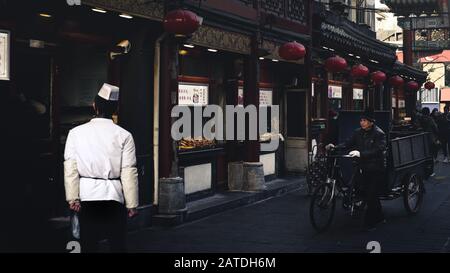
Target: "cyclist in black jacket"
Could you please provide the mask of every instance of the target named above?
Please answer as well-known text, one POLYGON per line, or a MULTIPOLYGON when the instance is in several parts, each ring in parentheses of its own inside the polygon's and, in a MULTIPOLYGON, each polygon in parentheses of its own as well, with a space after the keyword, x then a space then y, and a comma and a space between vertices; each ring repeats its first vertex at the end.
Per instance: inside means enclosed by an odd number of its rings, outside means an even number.
POLYGON ((337 146, 331 144, 327 145, 327 149, 333 148, 350 150, 349 155, 359 158, 359 165, 360 171, 355 182, 361 186, 361 194, 367 206, 366 212, 364 218, 364 225, 367 230, 374 230, 377 224, 385 221, 384 215, 382 211, 381 203, 378 197, 382 188, 384 178, 386 171, 386 138, 385 134, 375 123, 374 114, 372 109, 366 109, 360 120, 360 126, 362 127, 355 130, 351 138, 344 143, 337 146))

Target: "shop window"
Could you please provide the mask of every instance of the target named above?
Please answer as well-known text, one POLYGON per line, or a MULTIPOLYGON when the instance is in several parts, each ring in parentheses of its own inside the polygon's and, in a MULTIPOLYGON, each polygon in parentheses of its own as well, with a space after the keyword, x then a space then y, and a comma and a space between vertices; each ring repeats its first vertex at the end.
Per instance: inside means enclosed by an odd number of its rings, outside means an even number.
MULTIPOLYGON (((211 118, 204 118, 202 114, 206 106, 211 103, 209 101, 210 87, 208 83, 195 83, 179 82, 178 101, 178 105, 183 106, 187 106, 190 108, 191 118, 191 137, 187 137, 180 141, 178 147, 180 151, 186 151, 213 148, 217 144, 215 140, 208 140, 203 137, 203 127, 211 118), (196 135, 195 128, 198 122, 195 112, 199 112, 201 116, 200 131, 200 135, 196 135)), ((207 79, 203 80, 207 82, 207 79)))

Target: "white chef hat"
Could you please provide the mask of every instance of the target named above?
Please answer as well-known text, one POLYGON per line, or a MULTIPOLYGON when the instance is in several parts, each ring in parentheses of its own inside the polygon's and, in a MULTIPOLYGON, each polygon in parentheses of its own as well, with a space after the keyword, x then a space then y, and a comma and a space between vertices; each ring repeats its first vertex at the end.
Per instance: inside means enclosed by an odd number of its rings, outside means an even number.
POLYGON ((105 83, 104 83, 98 94, 100 97, 108 101, 118 101, 119 99, 119 87, 105 83))

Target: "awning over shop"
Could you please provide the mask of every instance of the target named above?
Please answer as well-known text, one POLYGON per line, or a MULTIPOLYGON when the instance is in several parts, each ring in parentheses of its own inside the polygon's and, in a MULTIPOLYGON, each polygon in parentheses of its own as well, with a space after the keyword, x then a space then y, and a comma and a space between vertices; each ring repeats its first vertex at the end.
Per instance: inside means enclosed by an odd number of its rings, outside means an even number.
POLYGON ((407 65, 397 60, 397 56, 396 47, 376 39, 374 32, 365 26, 357 24, 331 11, 326 10, 323 6, 316 5, 314 12, 314 27, 313 32, 315 37, 313 40, 316 50, 320 51, 319 55, 325 58, 330 55, 339 55, 347 59, 352 59, 357 63, 363 63, 372 70, 381 70, 388 74, 402 76, 406 81, 411 80, 417 81, 421 85, 426 81, 428 73, 407 65))
POLYGON ((320 39, 315 39, 317 45, 315 46, 331 48, 337 51, 346 53, 350 56, 357 56, 366 62, 387 65, 392 65, 396 60, 395 47, 386 43, 377 40, 373 31, 367 26, 363 25, 359 25, 330 11, 325 10, 322 8, 318 7, 315 12, 316 20, 314 27, 314 35, 320 39))
POLYGON ((406 81, 408 79, 417 81, 419 84, 423 84, 426 80, 428 75, 428 73, 423 71, 407 65, 398 61, 396 61, 393 67, 393 71, 392 72, 398 75, 403 77, 406 81))

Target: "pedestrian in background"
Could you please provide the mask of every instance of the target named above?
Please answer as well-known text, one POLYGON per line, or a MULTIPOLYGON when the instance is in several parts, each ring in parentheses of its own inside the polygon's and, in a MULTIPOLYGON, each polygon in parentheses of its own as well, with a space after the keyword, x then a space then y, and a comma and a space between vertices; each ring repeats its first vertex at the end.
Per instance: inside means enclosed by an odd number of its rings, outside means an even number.
POLYGON ((436 112, 436 121, 438 129, 438 138, 440 143, 440 147, 441 147, 443 152, 444 158, 443 162, 448 164, 448 140, 450 131, 450 127, 447 119, 445 114, 444 113, 436 112))
MULTIPOLYGON (((426 107, 422 109, 422 115, 420 118, 420 126, 424 132, 426 132, 430 133, 429 143, 431 151, 433 156, 434 162, 436 162, 439 142, 438 137, 438 131, 437 126, 430 114, 430 108, 426 107)), ((435 175, 434 171, 431 175, 431 177, 435 175)))

